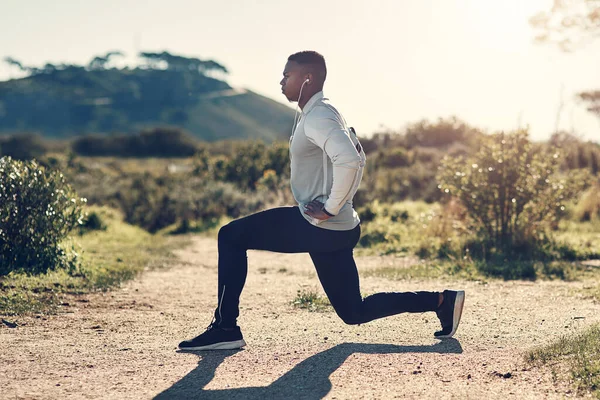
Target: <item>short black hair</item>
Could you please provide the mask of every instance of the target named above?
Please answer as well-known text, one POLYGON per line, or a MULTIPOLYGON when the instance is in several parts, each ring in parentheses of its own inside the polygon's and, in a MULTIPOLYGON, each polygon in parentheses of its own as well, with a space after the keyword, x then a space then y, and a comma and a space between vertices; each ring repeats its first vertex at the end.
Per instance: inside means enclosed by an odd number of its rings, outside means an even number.
POLYGON ((293 54, 288 57, 288 61, 293 61, 301 65, 305 65, 315 67, 321 76, 324 82, 327 74, 327 70, 325 60, 323 56, 319 53, 315 51, 302 51, 293 54))

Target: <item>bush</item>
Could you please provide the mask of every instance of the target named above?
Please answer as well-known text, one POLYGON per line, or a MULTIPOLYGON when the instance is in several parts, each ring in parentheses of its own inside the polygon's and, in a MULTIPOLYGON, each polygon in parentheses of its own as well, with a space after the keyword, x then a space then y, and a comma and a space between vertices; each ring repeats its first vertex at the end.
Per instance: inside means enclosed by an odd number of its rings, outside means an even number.
POLYGON ((100 204, 108 204, 122 210, 126 222, 143 228, 152 233, 177 223, 183 224, 181 229, 187 229, 184 225, 194 221, 206 223, 224 216, 235 218, 260 210, 268 202, 272 201, 275 194, 270 192, 242 192, 233 184, 225 182, 206 181, 200 178, 188 177, 165 179, 165 177, 154 177, 149 174, 139 174, 129 178, 111 183, 114 191, 95 194, 90 190, 94 202, 100 204))
POLYGON ((410 166, 413 162, 411 153, 405 149, 401 147, 396 147, 396 148, 381 150, 377 155, 374 162, 374 166, 377 168, 390 168, 405 167, 410 166))
POLYGON ((114 136, 100 135, 88 135, 80 137, 74 140, 72 144, 72 148, 75 153, 86 156, 108 156, 131 157, 191 157, 197 150, 197 142, 187 133, 181 129, 164 127, 145 130, 135 135, 118 135, 114 136))
POLYGON ((420 163, 416 163, 409 167, 389 168, 383 168, 372 172, 368 170, 365 175, 365 187, 369 191, 366 201, 378 200, 391 203, 406 200, 417 200, 422 199, 428 202, 433 202, 439 200, 440 196, 440 192, 437 187, 436 181, 435 164, 425 165, 420 163))
POLYGON ((560 159, 558 153, 547 153, 533 148, 525 131, 519 131, 509 134, 500 133, 485 138, 479 151, 470 157, 453 159, 445 157, 439 169, 438 177, 439 187, 442 191, 458 198, 465 207, 478 232, 478 237, 491 252, 523 258, 535 257, 536 250, 547 244, 547 233, 563 214, 567 203, 577 195, 585 185, 586 179, 573 173, 568 180, 559 178, 558 171, 560 159))
POLYGON ((86 199, 78 199, 76 193, 66 182, 62 174, 57 171, 48 172, 34 161, 27 162, 17 161, 4 156, 0 161, 0 275, 4 275, 14 270, 20 270, 32 273, 40 273, 60 267, 76 268, 76 258, 74 253, 67 252, 61 245, 71 230, 82 222, 82 204, 86 199))
POLYGON ((410 148, 418 146, 431 147, 446 147, 456 142, 471 143, 476 143, 482 135, 481 131, 466 124, 455 117, 444 119, 440 118, 434 123, 424 120, 408 125, 405 134, 406 145, 410 148))
POLYGON ((21 160, 28 160, 42 156, 49 150, 48 145, 40 135, 36 134, 25 133, 23 134, 16 134, 0 140, 0 156, 8 156, 14 159, 21 160))
POLYGON ((581 201, 577 204, 576 208, 575 213, 578 219, 582 222, 592 221, 596 220, 600 220, 600 180, 599 180, 583 195, 581 201))
POLYGON ((228 157, 220 156, 209 159, 205 151, 201 152, 196 158, 195 174, 210 179, 231 182, 243 190, 257 190, 257 184, 264 183, 265 173, 271 169, 277 178, 289 178, 289 152, 287 144, 278 142, 268 145, 258 141, 249 141, 232 145, 232 154, 228 157))
POLYGON ((103 219, 98 212, 94 211, 86 215, 86 217, 83 220, 81 225, 79 228, 79 233, 82 234, 92 231, 105 230, 107 229, 107 226, 103 219))

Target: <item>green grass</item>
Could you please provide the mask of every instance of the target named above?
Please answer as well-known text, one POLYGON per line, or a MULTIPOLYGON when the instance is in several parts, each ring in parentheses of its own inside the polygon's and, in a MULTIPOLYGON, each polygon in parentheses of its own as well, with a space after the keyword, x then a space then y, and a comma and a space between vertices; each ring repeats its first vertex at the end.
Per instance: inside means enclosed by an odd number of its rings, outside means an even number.
POLYGON ((159 231, 158 234, 170 235, 193 234, 199 234, 217 239, 220 228, 233 220, 229 217, 223 216, 222 217, 204 221, 184 221, 167 227, 159 231))
POLYGON ((362 236, 356 251, 356 255, 415 255, 424 261, 407 268, 384 267, 366 272, 372 276, 386 277, 390 279, 435 278, 446 276, 454 276, 467 279, 499 278, 504 280, 523 279, 527 280, 546 279, 559 279, 571 281, 592 275, 589 269, 581 264, 581 260, 600 258, 600 220, 595 220, 583 223, 572 220, 561 221, 558 231, 552 232, 554 241, 548 243, 544 249, 540 250, 540 256, 543 260, 519 260, 515 257, 504 257, 498 254, 489 256, 487 260, 480 259, 465 249, 478 250, 481 246, 477 238, 467 225, 461 208, 454 205, 429 204, 419 201, 406 201, 401 203, 389 204, 374 202, 358 210, 363 220, 362 236))
POLYGON ((90 207, 89 211, 99 214, 106 225, 106 230, 91 231, 80 236, 75 235, 71 241, 80 254, 80 265, 75 271, 57 270, 38 275, 30 275, 23 273, 13 273, 0 278, 0 315, 18 315, 56 312, 61 303, 68 301, 69 296, 110 289, 118 286, 123 282, 133 278, 145 269, 167 266, 174 258, 170 250, 184 245, 188 241, 180 237, 176 238, 159 235, 152 235, 141 229, 124 223, 117 212, 108 208, 90 207))
MULTIPOLYGON (((548 262, 530 262, 526 261, 512 262, 486 262, 467 259, 455 260, 423 260, 407 267, 386 266, 364 271, 361 275, 385 278, 391 280, 434 279, 443 277, 449 278, 483 281, 491 278, 509 280, 521 279, 528 280, 544 279, 551 280, 558 279, 566 281, 574 281, 594 276, 595 271, 579 262, 564 262, 560 261, 548 262)), ((596 295, 600 301, 600 288, 596 292, 590 291, 590 295, 596 295)))
POLYGON ((484 279, 484 276, 477 271, 473 263, 447 261, 431 261, 427 260, 407 267, 400 267, 388 266, 367 270, 360 274, 366 277, 378 277, 393 280, 428 279, 433 279, 443 277, 454 277, 458 279, 477 280, 484 279))
POLYGON ((600 399, 600 325, 594 325, 582 333, 571 337, 563 337, 552 344, 529 351, 525 356, 528 363, 541 367, 548 367, 552 370, 553 376, 560 376, 564 379, 568 379, 581 394, 588 392, 600 399), (567 373, 557 374, 557 370, 567 373))
POLYGON ((557 242, 562 244, 569 249, 569 254, 580 259, 600 259, 600 218, 593 221, 583 222, 578 222, 571 220, 561 221, 558 231, 553 234, 557 242))
POLYGON ((358 247, 360 255, 387 254, 415 254, 425 241, 427 234, 427 228, 441 210, 439 204, 428 204, 422 201, 407 201, 391 204, 386 204, 376 201, 358 210, 363 221, 361 238, 358 247))
POLYGON ((296 297, 291 303, 295 308, 304 309, 313 312, 321 312, 332 311, 332 307, 330 302, 326 297, 322 296, 314 289, 305 289, 301 290, 298 290, 296 297))

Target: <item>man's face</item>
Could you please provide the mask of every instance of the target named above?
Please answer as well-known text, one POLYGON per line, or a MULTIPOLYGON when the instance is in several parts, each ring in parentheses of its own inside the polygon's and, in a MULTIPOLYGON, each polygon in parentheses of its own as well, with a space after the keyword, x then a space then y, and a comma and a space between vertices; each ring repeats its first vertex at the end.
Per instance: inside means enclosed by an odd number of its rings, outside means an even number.
POLYGON ((305 72, 301 65, 300 65, 294 61, 288 61, 285 66, 283 73, 283 79, 279 82, 282 88, 282 92, 290 102, 297 101, 300 93, 301 86, 305 79, 305 72))

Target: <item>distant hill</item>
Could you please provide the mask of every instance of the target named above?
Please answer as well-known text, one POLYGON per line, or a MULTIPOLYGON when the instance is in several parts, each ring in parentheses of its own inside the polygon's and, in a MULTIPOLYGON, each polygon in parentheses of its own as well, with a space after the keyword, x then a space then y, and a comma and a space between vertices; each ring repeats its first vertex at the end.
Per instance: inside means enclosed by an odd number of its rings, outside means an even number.
POLYGON ((183 128, 199 139, 209 141, 224 139, 243 139, 254 138, 269 141, 288 138, 293 118, 293 109, 253 92, 233 89, 224 81, 214 76, 224 76, 227 72, 226 68, 215 62, 177 56, 164 52, 160 53, 141 53, 148 63, 134 69, 105 67, 111 52, 105 58, 96 56, 88 66, 47 64, 44 68, 25 67, 13 59, 5 59, 28 73, 28 77, 0 82, 0 133, 38 132, 47 137, 65 138, 88 133, 138 132, 142 128, 157 126, 175 126, 183 128))

